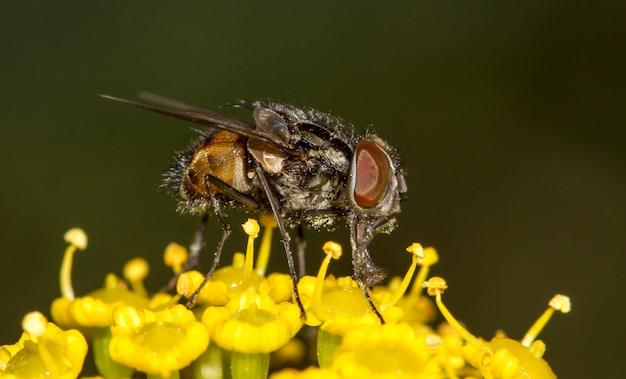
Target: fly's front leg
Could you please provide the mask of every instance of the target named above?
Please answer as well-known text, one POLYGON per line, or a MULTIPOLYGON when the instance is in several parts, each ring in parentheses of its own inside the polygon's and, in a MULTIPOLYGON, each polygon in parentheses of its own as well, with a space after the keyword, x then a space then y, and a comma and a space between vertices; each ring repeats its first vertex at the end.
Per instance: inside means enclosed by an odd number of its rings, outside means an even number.
POLYGON ((372 237, 372 233, 367 230, 367 225, 357 223, 354 216, 350 215, 348 221, 350 236, 350 240, 352 251, 352 257, 354 277, 362 291, 368 303, 383 325, 385 321, 381 314, 374 304, 368 290, 368 283, 372 280, 367 276, 373 274, 377 270, 372 261, 367 250, 367 247, 372 237))

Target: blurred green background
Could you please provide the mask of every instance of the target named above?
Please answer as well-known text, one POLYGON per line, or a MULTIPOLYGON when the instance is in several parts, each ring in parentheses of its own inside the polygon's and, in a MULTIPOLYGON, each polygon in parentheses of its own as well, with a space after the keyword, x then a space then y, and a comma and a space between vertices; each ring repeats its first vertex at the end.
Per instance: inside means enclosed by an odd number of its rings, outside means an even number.
MULTIPOLYGON (((61 236, 69 227, 82 226, 89 234, 89 249, 75 258, 74 285, 79 294, 99 286, 107 272, 120 273, 125 260, 137 256, 149 257, 153 271, 147 285, 156 290, 169 275, 160 262, 163 249, 171 240, 187 244, 199 220, 175 214, 175 202, 157 188, 175 150, 183 148, 194 135, 190 124, 96 98, 98 92, 135 99, 138 90, 148 90, 212 108, 237 99, 275 98, 334 112, 364 129, 370 126, 400 150, 408 175, 409 194, 393 236, 379 236, 371 247, 376 260, 393 274, 403 273, 410 259, 404 248, 414 241, 437 247, 442 259, 433 272, 446 278, 450 286, 444 298, 452 312, 476 334, 489 339, 498 328, 520 339, 555 292, 572 296, 573 312, 555 317, 541 336, 548 348, 545 356, 555 372, 563 378, 622 377, 623 342, 626 337, 624 291, 626 204, 625 74, 626 8, 623 2, 599 4, 531 2, 365 2, 323 3, 267 2, 25 1, 3 3, 0 12, 0 194, 2 259, 0 265, 1 343, 12 343, 19 337, 21 316, 32 309, 46 310, 58 293, 57 275, 64 244, 61 236)), ((311 267, 319 266, 321 242, 330 238, 346 243, 345 229, 332 234, 308 232, 311 267)), ((228 252, 245 248, 244 234, 236 227, 227 247, 228 252)), ((273 261, 280 270, 286 266, 277 240, 273 261)), ((212 251, 219 226, 213 219, 207 244, 212 251)), ((235 225, 245 216, 233 216, 235 225)))

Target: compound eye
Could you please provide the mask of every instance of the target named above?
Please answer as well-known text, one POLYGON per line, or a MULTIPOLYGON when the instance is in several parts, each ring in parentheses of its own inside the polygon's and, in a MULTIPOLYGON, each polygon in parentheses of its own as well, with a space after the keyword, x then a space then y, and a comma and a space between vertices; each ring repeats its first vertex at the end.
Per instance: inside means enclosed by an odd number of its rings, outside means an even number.
POLYGON ((354 172, 355 176, 354 199, 357 205, 364 208, 370 208, 378 204, 387 191, 390 179, 390 162, 386 152, 378 145, 371 141, 363 140, 358 143, 356 148, 355 159, 355 168, 354 172))

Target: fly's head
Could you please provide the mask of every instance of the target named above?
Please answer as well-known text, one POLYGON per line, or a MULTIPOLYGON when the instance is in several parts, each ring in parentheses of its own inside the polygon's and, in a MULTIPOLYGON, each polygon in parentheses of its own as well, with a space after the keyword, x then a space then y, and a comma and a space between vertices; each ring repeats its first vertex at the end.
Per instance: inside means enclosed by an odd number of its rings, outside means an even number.
POLYGON ((357 143, 351 165, 350 178, 348 188, 351 205, 355 214, 349 218, 355 273, 359 279, 369 287, 381 281, 385 275, 383 271, 374 265, 369 255, 368 247, 374 235, 381 233, 390 233, 395 227, 396 222, 394 215, 400 212, 400 198, 407 190, 403 172, 397 155, 389 145, 375 135, 367 135, 357 143))
POLYGON ((387 143, 375 136, 366 136, 358 142, 352 160, 349 187, 349 194, 352 205, 368 218, 381 219, 400 212, 400 198, 402 193, 406 192, 405 180, 397 158, 387 143))

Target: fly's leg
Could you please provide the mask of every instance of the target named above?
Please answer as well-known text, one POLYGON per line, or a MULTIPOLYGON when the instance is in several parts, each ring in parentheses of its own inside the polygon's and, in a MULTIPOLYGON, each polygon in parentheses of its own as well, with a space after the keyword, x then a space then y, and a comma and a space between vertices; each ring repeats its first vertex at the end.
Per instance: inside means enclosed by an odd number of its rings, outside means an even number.
MULTIPOLYGON (((195 304, 196 299, 199 293, 206 284, 219 264, 223 247, 227 239, 231 232, 231 227, 226 216, 223 212, 220 204, 211 188, 212 177, 208 175, 205 178, 205 182, 210 199, 212 203, 213 209, 221 224, 222 228, 222 234, 216 249, 212 265, 200 285, 189 298, 187 304, 187 308, 192 308, 195 304)), ((202 238, 203 234, 199 236, 202 238)))
POLYGON ((208 213, 205 213, 202 218, 200 225, 196 231, 193 238, 191 245, 190 243, 189 257, 187 261, 183 266, 182 272, 185 272, 196 266, 199 260, 200 252, 204 244, 204 235, 209 216, 208 213))
POLYGON ((281 241, 283 244, 286 254, 290 275, 292 280, 294 293, 296 301, 301 313, 301 318, 305 318, 306 316, 304 308, 300 299, 298 288, 297 289, 298 277, 296 271, 292 253, 290 247, 290 237, 284 225, 279 207, 279 202, 273 193, 270 185, 264 173, 259 165, 256 165, 256 173, 260 180, 268 199, 273 213, 276 219, 281 236, 281 241))
POLYGON ((368 290, 368 282, 376 281, 375 277, 383 275, 378 268, 376 268, 367 251, 367 247, 372 237, 372 232, 368 230, 368 226, 364 224, 358 224, 353 215, 348 218, 350 234, 350 239, 352 251, 352 256, 354 277, 362 291, 368 303, 382 324, 386 322, 379 311, 374 304, 368 290))
POLYGON ((383 317, 374 304, 372 300, 370 295, 363 278, 362 277, 355 274, 356 280, 360 288, 364 294, 366 299, 366 300, 382 324, 385 324, 385 321, 383 317))
POLYGON ((298 260, 298 272, 301 278, 306 275, 306 259, 305 255, 306 249, 306 241, 304 237, 304 232, 303 228, 300 223, 297 228, 297 233, 296 244, 298 260))
POLYGON ((188 259, 183 266, 181 272, 172 277, 168 283, 161 291, 164 292, 168 292, 175 288, 179 277, 181 273, 188 271, 197 265, 199 258, 200 252, 204 244, 204 235, 208 221, 209 214, 205 213, 203 216, 200 224, 194 235, 193 239, 190 245, 189 254, 188 259))

